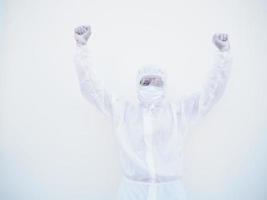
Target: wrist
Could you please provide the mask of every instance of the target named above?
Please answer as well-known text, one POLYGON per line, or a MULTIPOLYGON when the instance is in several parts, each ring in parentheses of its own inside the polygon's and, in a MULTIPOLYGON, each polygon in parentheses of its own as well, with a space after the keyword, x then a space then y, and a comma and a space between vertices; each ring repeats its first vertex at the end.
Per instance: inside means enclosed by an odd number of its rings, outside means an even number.
POLYGON ((79 47, 87 46, 86 45, 86 43, 78 42, 76 42, 76 46, 79 47))
POLYGON ((230 51, 230 47, 228 46, 224 46, 226 47, 219 48, 219 51, 223 52, 227 52, 230 51))

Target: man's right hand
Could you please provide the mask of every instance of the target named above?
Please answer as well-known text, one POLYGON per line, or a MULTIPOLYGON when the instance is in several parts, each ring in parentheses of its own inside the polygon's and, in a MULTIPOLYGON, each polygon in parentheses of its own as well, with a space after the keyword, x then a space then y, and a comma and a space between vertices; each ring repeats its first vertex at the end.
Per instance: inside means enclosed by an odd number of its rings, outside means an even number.
POLYGON ((87 25, 88 26, 84 25, 81 25, 83 26, 77 26, 79 27, 75 28, 74 33, 74 37, 76 41, 77 46, 86 45, 88 40, 91 35, 91 27, 87 25))
POLYGON ((222 33, 216 33, 218 34, 214 34, 213 37, 213 42, 217 48, 221 51, 229 51, 230 49, 230 45, 229 41, 228 34, 222 33))

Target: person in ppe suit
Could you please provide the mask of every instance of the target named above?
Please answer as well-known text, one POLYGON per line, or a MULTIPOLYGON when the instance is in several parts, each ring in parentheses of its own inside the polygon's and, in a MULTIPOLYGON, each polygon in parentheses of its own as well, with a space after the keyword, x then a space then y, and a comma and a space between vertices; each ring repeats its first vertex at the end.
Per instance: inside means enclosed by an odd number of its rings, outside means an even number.
POLYGON ((120 148, 120 162, 123 173, 122 181, 119 188, 118 197, 119 200, 185 200, 187 197, 187 192, 181 179, 183 172, 183 150, 185 134, 188 126, 194 124, 207 114, 220 98, 225 90, 226 85, 229 78, 231 61, 229 40, 227 34, 220 33, 213 36, 213 42, 217 48, 215 59, 215 63, 209 74, 207 80, 201 88, 197 91, 179 98, 175 101, 171 102, 167 99, 165 94, 166 88, 166 73, 161 69, 153 65, 144 67, 139 70, 137 76, 137 102, 127 101, 123 101, 105 88, 94 71, 94 67, 90 63, 90 52, 87 46, 87 42, 91 34, 91 30, 90 26, 80 26, 74 29, 74 35, 77 46, 75 61, 81 94, 87 100, 106 116, 112 120, 120 148))

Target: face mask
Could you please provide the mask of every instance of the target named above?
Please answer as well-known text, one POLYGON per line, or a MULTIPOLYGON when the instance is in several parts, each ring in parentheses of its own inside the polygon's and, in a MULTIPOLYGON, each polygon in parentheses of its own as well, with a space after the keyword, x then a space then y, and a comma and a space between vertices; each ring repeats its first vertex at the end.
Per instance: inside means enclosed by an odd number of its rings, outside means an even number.
POLYGON ((164 89, 161 87, 151 86, 151 85, 149 86, 140 86, 139 90, 138 91, 138 97, 141 102, 149 103, 153 103, 161 100, 164 96, 164 89))

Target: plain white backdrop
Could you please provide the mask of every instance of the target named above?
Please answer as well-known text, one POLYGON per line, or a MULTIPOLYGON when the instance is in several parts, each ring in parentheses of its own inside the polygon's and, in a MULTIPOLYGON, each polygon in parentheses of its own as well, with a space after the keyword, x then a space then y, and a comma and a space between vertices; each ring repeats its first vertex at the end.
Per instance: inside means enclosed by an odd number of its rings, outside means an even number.
POLYGON ((136 98, 136 72, 143 64, 159 64, 168 72, 168 95, 173 98, 193 90, 204 82, 212 63, 214 48, 210 38, 217 32, 229 32, 233 57, 232 74, 225 95, 200 125, 190 130, 190 135, 186 141, 185 170, 184 179, 192 200, 263 200, 267 198, 267 160, 267 30, 267 3, 263 0, 244 1, 240 0, 227 0, 181 1, 169 0, 161 1, 143 0, 127 1, 117 0, 107 1, 85 0, 59 1, 9 0, 0 2, 0 32, 1 36, 0 57, 0 196, 0 200, 57 200, 114 199, 121 175, 119 165, 116 139, 111 131, 111 122, 83 99, 80 93, 73 60, 75 49, 73 30, 76 26, 83 24, 91 24, 93 33, 89 43, 93 51, 93 59, 98 76, 104 81, 106 87, 124 98, 136 98))

